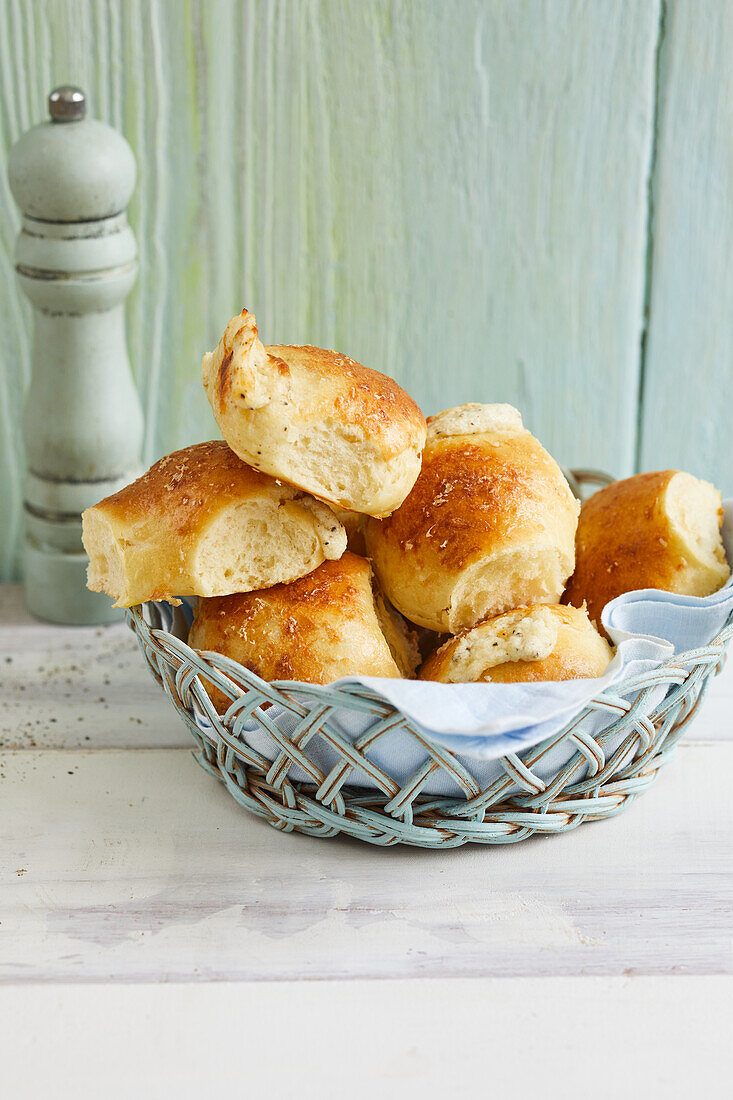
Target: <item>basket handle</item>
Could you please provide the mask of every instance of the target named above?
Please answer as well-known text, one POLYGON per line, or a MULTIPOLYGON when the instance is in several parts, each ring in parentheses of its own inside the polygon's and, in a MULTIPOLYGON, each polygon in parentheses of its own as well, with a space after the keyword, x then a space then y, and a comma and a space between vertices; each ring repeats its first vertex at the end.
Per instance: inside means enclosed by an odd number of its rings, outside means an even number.
POLYGON ((578 500, 583 501, 599 488, 609 485, 616 480, 613 476, 601 470, 583 468, 577 469, 564 469, 563 471, 572 491, 578 500))

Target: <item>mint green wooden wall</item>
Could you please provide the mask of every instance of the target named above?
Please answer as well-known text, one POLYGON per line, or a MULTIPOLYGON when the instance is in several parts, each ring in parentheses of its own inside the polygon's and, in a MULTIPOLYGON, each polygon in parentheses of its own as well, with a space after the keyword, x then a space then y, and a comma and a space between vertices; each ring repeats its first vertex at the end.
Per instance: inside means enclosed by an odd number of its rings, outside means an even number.
POLYGON ((511 401, 562 463, 599 465, 622 474, 641 466, 678 465, 714 478, 731 493, 732 281, 727 271, 733 248, 733 4, 720 0, 264 0, 0 0, 0 577, 17 569, 21 490, 20 409, 28 372, 28 311, 13 283, 12 254, 18 219, 4 174, 8 147, 26 127, 44 117, 46 91, 69 80, 87 88, 96 114, 124 131, 139 159, 140 181, 130 216, 140 243, 141 273, 129 305, 129 345, 147 416, 146 458, 216 433, 199 382, 200 357, 243 303, 256 312, 265 340, 333 345, 400 380, 429 412, 464 400, 511 401))

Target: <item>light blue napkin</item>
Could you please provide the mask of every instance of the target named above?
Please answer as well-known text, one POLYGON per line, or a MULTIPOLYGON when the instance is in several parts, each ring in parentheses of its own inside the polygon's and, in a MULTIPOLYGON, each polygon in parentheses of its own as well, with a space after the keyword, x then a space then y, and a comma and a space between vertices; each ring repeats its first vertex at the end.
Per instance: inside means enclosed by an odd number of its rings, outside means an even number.
MULTIPOLYGON (((361 685, 401 710, 427 738, 451 750, 482 787, 502 773, 498 758, 531 747, 557 733, 589 702, 605 690, 654 669, 680 652, 704 646, 718 633, 733 612, 733 582, 705 599, 645 589, 621 595, 606 606, 601 618, 618 651, 602 678, 525 684, 448 684, 369 677, 350 677, 337 681, 337 686, 361 685)), ((368 758, 402 784, 423 765, 426 756, 415 739, 397 730, 387 734, 368 749, 368 758)), ((352 742, 369 728, 370 717, 345 709, 336 711, 331 719, 334 729, 352 742)), ((320 738, 311 740, 308 755, 325 774, 339 761, 336 751, 320 738)), ((272 760, 279 752, 269 734, 254 722, 245 732, 246 742, 272 760)), ((547 755, 537 773, 550 775, 576 751, 572 744, 563 744, 547 755)), ((168 604, 157 604, 163 627, 185 638, 186 626, 180 610, 176 620, 168 604)), ((454 780, 441 771, 423 788, 425 793, 456 794, 460 788, 454 780)), ((723 540, 729 560, 733 562, 733 500, 724 502, 723 540)), ((287 735, 295 729, 296 720, 273 705, 267 713, 287 735)), ((356 768, 348 782, 369 787, 374 785, 369 775, 356 768)), ((207 717, 196 707, 196 719, 203 733, 211 732, 207 717)), ((296 764, 288 773, 293 780, 308 778, 296 764)), ((649 702, 650 709, 665 695, 664 687, 649 702)), ((599 713, 593 723, 600 729, 608 719, 599 713)))

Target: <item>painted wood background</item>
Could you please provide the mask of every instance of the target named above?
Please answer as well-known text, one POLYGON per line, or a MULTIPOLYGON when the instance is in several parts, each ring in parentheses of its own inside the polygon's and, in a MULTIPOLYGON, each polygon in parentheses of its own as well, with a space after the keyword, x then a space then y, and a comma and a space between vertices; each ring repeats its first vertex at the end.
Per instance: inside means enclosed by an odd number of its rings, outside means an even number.
POLYGON ((20 413, 28 372, 28 310, 14 283, 12 255, 19 219, 5 178, 8 149, 24 129, 45 117, 45 94, 66 80, 87 88, 94 113, 124 131, 139 160, 139 186, 129 214, 140 244, 141 272, 129 304, 129 346, 147 417, 146 459, 216 432, 199 383, 199 360, 242 304, 256 311, 265 340, 332 345, 401 380, 428 412, 467 400, 508 400, 522 408, 527 423, 563 463, 601 465, 615 472, 678 464, 732 489, 730 432, 733 281, 726 277, 733 244, 733 75, 733 5, 721 0, 205 0, 0 0, 0 578, 17 574, 21 491, 20 413))

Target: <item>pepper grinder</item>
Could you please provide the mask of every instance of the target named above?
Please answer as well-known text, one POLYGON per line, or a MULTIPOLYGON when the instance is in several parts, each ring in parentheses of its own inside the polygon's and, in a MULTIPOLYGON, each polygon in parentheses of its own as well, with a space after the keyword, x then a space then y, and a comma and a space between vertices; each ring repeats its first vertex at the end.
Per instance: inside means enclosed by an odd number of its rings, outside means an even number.
POLYGON ((96 624, 120 618, 106 596, 86 590, 87 559, 81 541, 81 512, 139 475, 143 425, 142 411, 132 376, 126 347, 124 303, 137 275, 137 245, 124 212, 135 186, 136 164, 131 148, 117 130, 86 116, 86 97, 80 89, 63 85, 49 94, 49 119, 25 133, 10 151, 9 184, 23 216, 15 253, 17 280, 33 306, 32 374, 24 412, 23 430, 27 466, 24 493, 25 524, 23 558, 26 599, 30 611, 39 618, 65 624, 96 624))

